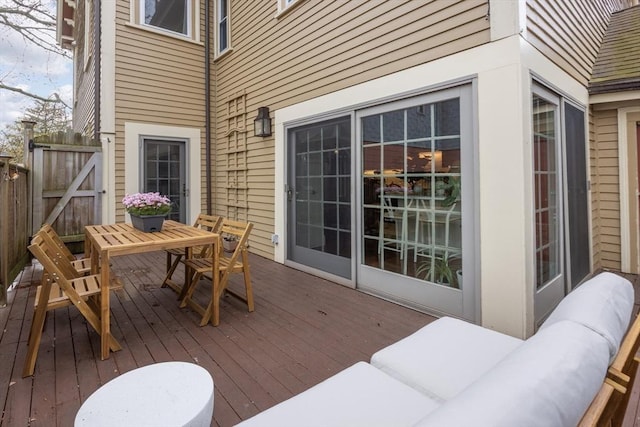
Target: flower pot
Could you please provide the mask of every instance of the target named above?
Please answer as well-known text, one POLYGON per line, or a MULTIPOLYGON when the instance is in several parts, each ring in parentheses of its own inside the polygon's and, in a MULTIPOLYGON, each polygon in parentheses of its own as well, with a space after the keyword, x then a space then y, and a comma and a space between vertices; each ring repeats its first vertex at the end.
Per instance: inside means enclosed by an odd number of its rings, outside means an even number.
POLYGON ((133 227, 141 231, 146 232, 157 232, 162 230, 162 226, 166 215, 138 215, 130 214, 132 221, 133 227))
POLYGON ((225 252, 231 253, 235 251, 238 244, 238 240, 228 240, 223 238, 223 248, 225 252))

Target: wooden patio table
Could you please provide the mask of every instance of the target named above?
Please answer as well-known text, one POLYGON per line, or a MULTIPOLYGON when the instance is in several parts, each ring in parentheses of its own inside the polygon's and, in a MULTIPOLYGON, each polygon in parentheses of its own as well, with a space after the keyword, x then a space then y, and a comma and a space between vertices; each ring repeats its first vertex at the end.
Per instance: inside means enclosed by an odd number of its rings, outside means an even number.
MULTIPOLYGON (((91 225, 85 227, 85 256, 91 258, 91 274, 101 274, 101 284, 110 284, 110 256, 133 254, 178 248, 185 248, 186 257, 190 258, 192 246, 199 246, 212 245, 212 254, 218 254, 220 246, 220 235, 205 230, 167 219, 164 223, 161 231, 148 233, 136 229, 130 224, 121 223, 109 225, 91 225)), ((110 292, 108 286, 102 286, 100 295, 101 321, 101 360, 108 359, 110 354, 109 339, 111 335, 110 328, 110 292)), ((213 271, 218 272, 218 257, 214 255, 213 271)), ((214 280, 213 289, 217 289, 217 283, 218 274, 213 274, 214 280)), ((185 285, 187 285, 191 275, 185 270, 185 285)))

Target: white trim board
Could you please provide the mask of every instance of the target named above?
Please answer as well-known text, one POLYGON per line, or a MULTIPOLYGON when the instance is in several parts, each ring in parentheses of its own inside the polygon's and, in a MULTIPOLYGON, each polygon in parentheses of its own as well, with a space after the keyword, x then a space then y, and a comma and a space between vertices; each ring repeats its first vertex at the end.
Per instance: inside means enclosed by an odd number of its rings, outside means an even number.
POLYGON ((186 139, 186 160, 185 164, 188 193, 186 215, 189 223, 193 223, 201 209, 201 131, 197 128, 190 128, 141 123, 125 122, 125 193, 129 194, 139 192, 139 180, 140 158, 139 141, 141 136, 148 137, 186 139))

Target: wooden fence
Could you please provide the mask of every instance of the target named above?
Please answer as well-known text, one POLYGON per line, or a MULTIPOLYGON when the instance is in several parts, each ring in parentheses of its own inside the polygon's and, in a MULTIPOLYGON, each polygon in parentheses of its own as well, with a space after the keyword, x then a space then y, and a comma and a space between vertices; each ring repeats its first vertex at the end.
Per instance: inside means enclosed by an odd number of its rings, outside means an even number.
POLYGON ((28 170, 5 161, 0 161, 0 306, 5 306, 7 302, 7 290, 10 285, 29 259, 27 247, 30 236, 30 232, 28 220, 29 201, 28 197, 29 179, 28 170))
POLYGON ((31 237, 45 222, 51 224, 64 242, 82 250, 84 235, 84 226, 101 222, 102 172, 102 156, 100 143, 70 132, 36 137, 30 146, 28 170, 0 159, 0 306, 6 305, 8 288, 29 259, 28 246, 31 237))
POLYGON ((32 190, 32 230, 37 231, 43 223, 50 223, 65 243, 83 242, 85 225, 101 223, 102 181, 102 155, 100 143, 74 133, 59 133, 53 135, 37 137, 36 142, 30 155, 32 190))

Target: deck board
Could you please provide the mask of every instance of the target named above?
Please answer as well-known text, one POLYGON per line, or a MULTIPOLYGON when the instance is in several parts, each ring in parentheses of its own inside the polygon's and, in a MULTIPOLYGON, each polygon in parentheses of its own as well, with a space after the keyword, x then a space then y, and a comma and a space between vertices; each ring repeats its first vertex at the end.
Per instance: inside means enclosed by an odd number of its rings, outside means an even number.
MULTIPOLYGON (((164 275, 165 257, 162 251, 147 254, 112 257, 112 272, 123 280, 124 288, 111 294, 112 332, 124 348, 104 361, 100 361, 100 339, 74 306, 48 313, 34 375, 24 380, 21 376, 33 310, 33 298, 42 273, 36 266, 26 268, 20 276, 17 289, 9 293, 9 306, 0 310, 0 325, 3 331, 0 340, 0 402, 3 406, 1 426, 71 426, 81 404, 101 385, 125 372, 157 362, 173 360, 195 362, 209 371, 215 380, 215 404, 213 426, 231 426, 301 392, 360 360, 368 360, 374 352, 406 336, 432 321, 432 317, 256 256, 250 255, 256 312, 248 313, 245 304, 230 296, 221 300, 221 322, 218 327, 198 326, 200 316, 188 308, 179 308, 176 292, 158 286, 164 275)), ((624 426, 640 426, 637 420, 639 390, 636 386, 624 426)), ((196 291, 195 298, 204 303, 208 297, 204 283, 196 291)), ((231 286, 242 290, 242 275, 232 275, 231 286)), ((181 267, 175 274, 182 282, 183 272, 181 267)))

